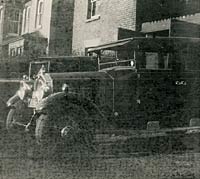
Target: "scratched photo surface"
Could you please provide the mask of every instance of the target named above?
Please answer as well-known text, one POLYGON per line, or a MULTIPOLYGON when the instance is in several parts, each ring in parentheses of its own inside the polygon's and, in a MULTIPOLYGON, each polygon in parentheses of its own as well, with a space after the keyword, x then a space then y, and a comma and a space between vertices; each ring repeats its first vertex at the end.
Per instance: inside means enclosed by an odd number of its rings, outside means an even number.
POLYGON ((200 31, 200 0, 0 0, 0 179, 7 179, 170 179, 200 179, 200 31))

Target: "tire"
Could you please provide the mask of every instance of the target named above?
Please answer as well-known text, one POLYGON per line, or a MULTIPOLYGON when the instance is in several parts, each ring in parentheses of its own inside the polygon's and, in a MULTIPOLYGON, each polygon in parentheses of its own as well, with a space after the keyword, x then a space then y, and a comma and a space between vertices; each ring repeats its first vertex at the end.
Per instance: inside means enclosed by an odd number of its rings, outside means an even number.
MULTIPOLYGON (((30 118, 32 114, 32 110, 29 109, 23 101, 18 101, 14 106, 15 108, 10 109, 10 111, 8 113, 6 121, 6 128, 10 133, 13 130, 17 129, 17 126, 13 124, 15 123, 13 122, 19 122, 23 124, 27 124, 30 119, 30 118)), ((22 127, 23 129, 23 126, 22 127)))
POLYGON ((48 115, 46 115, 42 114, 36 121, 36 125, 35 132, 36 140, 37 144, 45 146, 51 144, 53 144, 51 143, 56 141, 54 141, 55 137, 55 134, 56 130, 53 130, 53 127, 49 118, 48 115))
MULTIPOLYGON (((22 153, 21 152, 25 154, 24 152, 31 146, 32 146, 33 141, 35 142, 35 139, 33 140, 33 136, 34 132, 31 131, 27 134, 25 131, 25 127, 14 124, 14 122, 18 122, 23 124, 26 125, 29 121, 31 117, 32 113, 32 109, 29 109, 23 101, 17 101, 14 106, 14 108, 11 108, 8 113, 7 116, 5 123, 6 122, 5 126, 7 131, 6 134, 6 140, 9 140, 10 144, 16 143, 16 145, 20 151, 18 152, 22 153)), ((11 147, 13 147, 12 145, 11 147)))
POLYGON ((69 152, 74 151, 74 147, 79 149, 78 150, 93 148, 93 144, 94 130, 91 130, 90 125, 86 125, 89 123, 84 120, 88 119, 88 113, 80 106, 73 104, 69 104, 64 110, 55 116, 50 115, 46 114, 42 114, 36 121, 35 135, 37 144, 42 147, 42 149, 46 154, 50 154, 49 157, 52 153, 58 153, 69 152), (65 127, 69 127, 70 129, 66 136, 62 136, 62 131, 65 127), (64 150, 58 152, 58 148, 60 150, 64 149, 64 150), (65 111, 64 113, 62 112, 65 111))
POLYGON ((7 116, 6 123, 6 129, 9 131, 13 128, 13 124, 14 118, 15 109, 10 109, 10 110, 7 116))

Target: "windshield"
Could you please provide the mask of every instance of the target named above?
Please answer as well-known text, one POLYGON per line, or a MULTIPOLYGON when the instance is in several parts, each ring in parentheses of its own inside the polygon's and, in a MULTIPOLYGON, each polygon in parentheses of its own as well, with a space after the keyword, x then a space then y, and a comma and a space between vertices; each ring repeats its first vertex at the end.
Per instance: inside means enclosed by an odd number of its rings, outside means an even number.
POLYGON ((29 68, 29 79, 34 79, 40 70, 43 69, 44 72, 49 72, 50 63, 49 61, 45 61, 43 62, 31 62, 29 68))

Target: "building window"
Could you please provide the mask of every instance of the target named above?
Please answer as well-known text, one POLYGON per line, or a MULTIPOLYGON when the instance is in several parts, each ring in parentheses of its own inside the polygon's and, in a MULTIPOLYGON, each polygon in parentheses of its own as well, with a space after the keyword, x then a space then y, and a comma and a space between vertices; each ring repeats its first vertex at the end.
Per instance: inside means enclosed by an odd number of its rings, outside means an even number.
POLYGON ((44 5, 43 0, 38 0, 37 3, 36 18, 36 23, 35 24, 36 28, 41 27, 42 26, 42 22, 43 10, 44 6, 43 8, 44 5))
POLYGON ((16 55, 16 49, 15 48, 11 48, 10 51, 10 56, 13 57, 16 55))
POLYGON ((17 56, 21 56, 23 53, 23 46, 18 46, 20 47, 16 47, 10 48, 10 53, 8 54, 12 57, 17 56))
POLYGON ((23 51, 23 47, 21 46, 19 47, 17 47, 17 55, 20 56, 22 55, 23 51))
POLYGON ((24 8, 23 15, 23 33, 25 33, 29 31, 29 27, 30 15, 30 6, 28 6, 24 8))
POLYGON ((20 11, 16 9, 12 9, 12 12, 11 10, 8 18, 8 27, 7 32, 10 33, 15 34, 19 34, 20 26, 20 11))
POLYGON ((96 16, 96 10, 97 4, 97 0, 88 0, 88 8, 87 19, 90 19, 94 16, 96 16))

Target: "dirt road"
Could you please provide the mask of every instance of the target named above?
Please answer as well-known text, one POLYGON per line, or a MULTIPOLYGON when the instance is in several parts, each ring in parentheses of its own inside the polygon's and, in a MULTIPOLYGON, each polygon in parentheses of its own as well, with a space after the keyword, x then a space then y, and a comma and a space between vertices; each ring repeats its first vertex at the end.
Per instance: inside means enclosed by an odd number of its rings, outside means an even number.
POLYGON ((58 158, 55 159, 54 154, 48 158, 37 157, 39 158, 32 158, 30 154, 31 150, 30 141, 25 137, 16 138, 9 137, 5 134, 1 134, 0 151, 0 178, 3 179, 71 179, 121 179, 161 179, 187 179, 200 178, 200 153, 164 154, 159 154, 144 156, 126 156, 122 157, 114 156, 91 156, 91 154, 84 153, 81 154, 75 150, 73 154, 62 155, 58 158))

